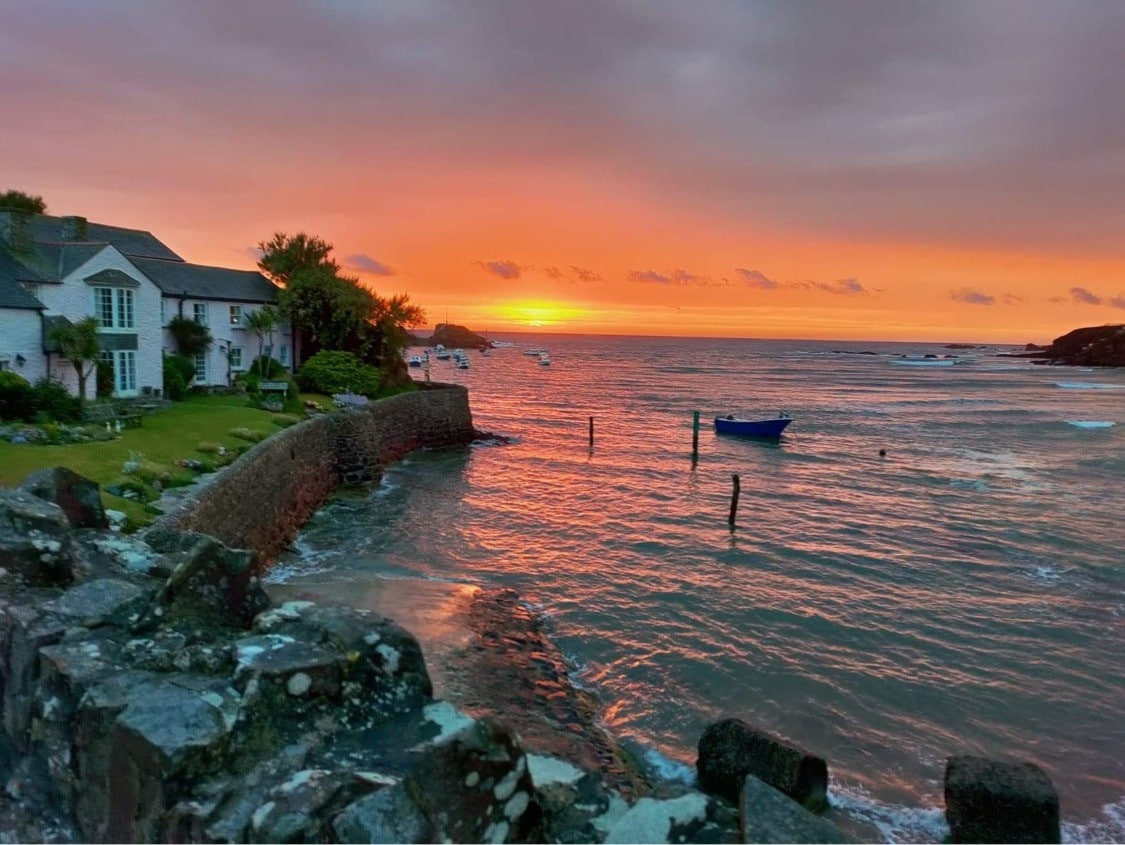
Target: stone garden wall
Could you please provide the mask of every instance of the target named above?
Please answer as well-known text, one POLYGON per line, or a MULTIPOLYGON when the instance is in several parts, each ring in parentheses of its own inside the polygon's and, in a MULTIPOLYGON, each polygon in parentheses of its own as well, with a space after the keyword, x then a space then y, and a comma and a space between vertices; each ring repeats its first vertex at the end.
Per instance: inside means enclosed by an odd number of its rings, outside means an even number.
POLYGON ((415 392, 400 394, 374 403, 366 408, 355 408, 319 416, 285 430, 260 443, 157 522, 158 527, 205 532, 231 547, 253 550, 264 562, 272 559, 291 540, 302 525, 340 485, 376 481, 386 466, 418 448, 448 446, 470 442, 474 435, 467 390, 462 386, 437 384, 415 392))

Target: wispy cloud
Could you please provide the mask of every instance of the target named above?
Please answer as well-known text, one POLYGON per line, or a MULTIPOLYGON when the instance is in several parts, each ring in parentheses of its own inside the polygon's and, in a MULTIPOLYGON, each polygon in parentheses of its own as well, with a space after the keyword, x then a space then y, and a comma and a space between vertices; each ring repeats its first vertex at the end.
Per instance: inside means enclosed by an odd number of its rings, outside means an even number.
POLYGON ((553 280, 560 280, 564 278, 565 274, 563 270, 556 266, 546 266, 538 268, 548 277, 553 280))
POLYGON ((979 305, 994 305, 997 299, 992 295, 983 292, 974 288, 965 287, 951 292, 951 298, 956 301, 968 304, 979 305))
POLYGON ((520 265, 511 261, 502 260, 500 261, 477 261, 478 265, 488 273, 503 279, 519 279, 524 268, 520 265))
POLYGON ((859 295, 866 295, 870 292, 855 277, 851 277, 829 282, 803 281, 790 283, 783 286, 811 291, 820 291, 836 295, 848 296, 859 295))
POLYGON ((570 268, 576 281, 584 283, 589 283, 602 281, 603 277, 598 273, 590 269, 571 265, 570 268))
POLYGON ((716 280, 708 276, 695 274, 681 268, 678 268, 667 274, 658 272, 653 270, 633 271, 628 274, 628 280, 636 282, 676 286, 723 287, 730 285, 726 279, 716 280))
POLYGON ((345 265, 349 268, 381 276, 387 276, 394 275, 395 272, 393 268, 383 263, 364 253, 359 253, 345 257, 345 265))
POLYGON ((774 290, 779 287, 779 283, 768 277, 760 271, 755 269, 737 268, 735 272, 741 281, 745 283, 748 287, 757 288, 763 290, 774 290))
POLYGON ((1124 294, 1109 298, 1109 303, 1112 307, 1120 309, 1125 309, 1125 294, 1124 294))
POLYGON ((1101 305, 1103 301, 1101 297, 1082 287, 1075 286, 1070 289, 1072 301, 1077 304, 1101 305))
POLYGON ((1003 300, 1004 304, 1009 305, 1017 305, 1022 303, 1023 301, 1021 297, 1009 293, 1004 295, 1003 300))

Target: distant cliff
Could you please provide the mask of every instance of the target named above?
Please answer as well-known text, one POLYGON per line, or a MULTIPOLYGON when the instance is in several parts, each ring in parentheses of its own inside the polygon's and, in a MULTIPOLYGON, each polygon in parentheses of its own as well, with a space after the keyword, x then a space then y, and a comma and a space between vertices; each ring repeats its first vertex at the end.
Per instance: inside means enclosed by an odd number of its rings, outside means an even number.
MULTIPOLYGON (((1054 340, 1048 347, 1014 356, 1032 358, 1036 364, 1118 367, 1125 367, 1125 323, 1076 329, 1054 340)), ((1030 343, 1027 348, 1035 348, 1030 343)))
POLYGON ((477 348, 488 343, 484 337, 460 325, 452 324, 438 324, 430 338, 415 336, 414 340, 419 345, 436 346, 440 344, 448 348, 477 348))

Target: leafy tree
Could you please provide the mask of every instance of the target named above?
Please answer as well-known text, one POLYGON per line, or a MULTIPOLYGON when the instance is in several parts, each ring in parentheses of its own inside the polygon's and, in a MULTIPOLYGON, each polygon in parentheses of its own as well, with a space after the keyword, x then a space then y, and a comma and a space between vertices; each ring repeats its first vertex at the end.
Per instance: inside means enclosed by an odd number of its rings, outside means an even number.
POLYGON ((167 328, 172 335, 177 347, 178 354, 189 358, 204 353, 211 347, 213 339, 208 327, 186 317, 178 316, 169 321, 167 328))
MULTIPOLYGON (((268 304, 244 316, 244 325, 258 337, 260 351, 264 348, 267 336, 270 340, 271 347, 273 333, 281 322, 282 316, 279 310, 268 304)), ((254 363, 261 364, 261 354, 254 363)), ((266 377, 264 370, 259 370, 259 375, 266 377)))
POLYGON ((36 214, 45 214, 47 205, 41 196, 35 196, 13 189, 0 194, 0 210, 13 210, 36 214))
POLYGON ((84 407, 86 400, 86 379, 96 367, 101 351, 99 335, 100 323, 96 317, 90 316, 72 324, 62 323, 53 326, 50 332, 50 339, 59 346, 61 356, 72 364, 78 376, 79 402, 84 407))
POLYGON ((258 247, 263 254, 259 262, 260 269, 267 275, 283 286, 288 286, 298 272, 314 267, 325 267, 335 274, 339 269, 338 263, 328 257, 333 249, 333 245, 316 236, 311 236, 301 232, 291 236, 277 231, 269 241, 259 242, 258 247))
POLYGON ((409 337, 404 328, 424 322, 424 310, 409 302, 409 295, 401 294, 385 299, 376 295, 353 277, 341 276, 339 266, 331 257, 332 245, 320 238, 302 233, 291 235, 276 233, 271 240, 258 244, 264 255, 258 264, 261 270, 283 286, 280 297, 281 307, 300 339, 302 357, 305 361, 322 350, 347 351, 368 364, 388 368, 394 383, 406 377, 405 366, 396 367, 409 337))

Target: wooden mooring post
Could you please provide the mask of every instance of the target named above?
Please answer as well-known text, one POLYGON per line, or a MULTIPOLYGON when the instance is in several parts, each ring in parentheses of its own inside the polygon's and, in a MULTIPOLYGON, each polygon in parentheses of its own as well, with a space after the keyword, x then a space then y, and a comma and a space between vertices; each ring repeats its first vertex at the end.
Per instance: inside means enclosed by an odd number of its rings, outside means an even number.
POLYGON ((589 444, 590 448, 593 448, 595 443, 594 434, 594 417, 590 415, 589 420, 589 444))
POLYGON ((729 516, 728 521, 731 528, 735 527, 736 518, 740 493, 740 478, 738 474, 732 474, 732 481, 733 485, 729 516))
POLYGON ((695 461, 698 457, 698 444, 699 436, 700 412, 697 410, 693 412, 693 435, 692 456, 695 461))

